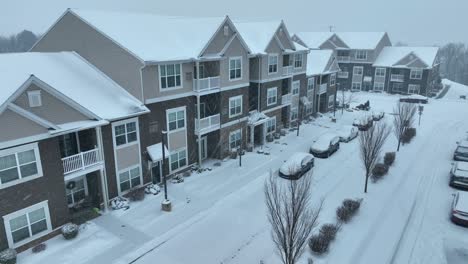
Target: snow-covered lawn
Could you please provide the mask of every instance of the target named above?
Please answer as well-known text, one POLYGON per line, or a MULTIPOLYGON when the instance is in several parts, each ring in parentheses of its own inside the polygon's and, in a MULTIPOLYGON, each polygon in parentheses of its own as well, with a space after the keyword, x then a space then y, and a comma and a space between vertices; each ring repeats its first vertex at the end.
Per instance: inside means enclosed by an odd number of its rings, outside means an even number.
MULTIPOLYGON (((443 99, 454 100, 460 100, 460 96, 463 95, 468 99, 468 86, 458 83, 451 81, 447 79, 443 79, 442 82, 445 85, 449 85, 450 87, 447 93, 443 98, 443 99)), ((468 103, 468 100, 465 101, 468 103)))
MULTIPOLYGON (((173 213, 164 213, 159 210, 163 195, 147 196, 144 201, 131 204, 131 208, 126 211, 114 211, 93 221, 93 231, 81 233, 77 242, 64 242, 58 237, 48 242, 48 250, 37 255, 26 252, 19 255, 19 263, 128 263, 134 261, 139 264, 152 263, 259 263, 261 259, 267 264, 279 264, 270 235, 270 227, 266 217, 263 192, 263 184, 270 170, 276 173, 281 164, 296 151, 308 151, 311 144, 321 135, 342 125, 351 125, 354 119, 371 112, 344 112, 337 111, 338 122, 333 124, 326 115, 312 123, 301 126, 299 138, 294 131, 267 147, 270 155, 249 153, 243 157, 241 169, 236 160, 223 161, 220 167, 211 166, 212 171, 191 175, 183 184, 169 184, 169 192, 173 205, 173 213), (68 250, 72 250, 74 258, 61 256, 68 250)), ((364 180, 358 148, 358 139, 342 144, 337 152, 328 159, 316 159, 313 175, 314 179, 313 199, 317 202, 324 197, 324 207, 320 219, 321 224, 335 221, 335 210, 344 198, 364 198, 359 214, 338 233, 336 241, 331 244, 330 252, 322 257, 313 256, 307 248, 303 260, 312 257, 316 263, 412 263, 458 263, 447 261, 446 252, 451 252, 450 256, 463 256, 466 252, 459 250, 458 246, 468 245, 468 229, 455 226, 448 219, 453 190, 448 187, 448 174, 451 164, 451 156, 458 138, 468 131, 468 108, 466 104, 449 100, 430 100, 424 111, 421 124, 412 143, 402 147, 388 175, 378 183, 370 184, 368 194, 363 194, 364 180)), ((373 111, 383 111, 387 114, 381 122, 391 122, 391 112, 399 97, 383 94, 363 93, 356 93, 357 103, 362 103, 369 99, 373 111)), ((385 147, 385 151, 395 151, 396 141, 392 133, 385 147)))

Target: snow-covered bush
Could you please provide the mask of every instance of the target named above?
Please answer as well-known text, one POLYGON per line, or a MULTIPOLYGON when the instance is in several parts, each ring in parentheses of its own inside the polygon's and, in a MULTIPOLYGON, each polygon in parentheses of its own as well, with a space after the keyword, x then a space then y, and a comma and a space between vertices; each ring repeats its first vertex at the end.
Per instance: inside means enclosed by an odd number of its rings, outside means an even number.
POLYGON ((0 264, 16 264, 16 262, 17 254, 15 250, 10 248, 0 252, 0 264))
POLYGON ((309 240, 309 248, 312 249, 310 250, 316 254, 320 255, 325 253, 328 251, 329 247, 331 241, 325 236, 320 233, 319 234, 313 235, 309 240))
POLYGON ((172 183, 176 184, 184 182, 184 179, 182 175, 180 174, 178 174, 172 178, 171 181, 172 183))
POLYGON ((71 223, 67 223, 69 224, 65 224, 61 229, 61 233, 66 240, 70 240, 74 238, 78 235, 79 230, 79 226, 75 224, 71 223))
POLYGON ((331 241, 333 241, 336 237, 336 235, 339 230, 339 226, 336 224, 325 224, 323 225, 322 225, 319 232, 320 232, 320 234, 324 236, 331 241))
POLYGON ((272 134, 268 134, 266 138, 267 142, 273 142, 274 138, 272 134))
POLYGON ((406 128, 402 136, 401 141, 404 144, 410 143, 414 136, 415 138, 416 134, 416 128, 406 128))
POLYGON ((388 173, 388 166, 382 163, 377 163, 372 170, 372 178, 374 182, 379 180, 388 173))
POLYGON ((40 244, 39 244, 33 247, 32 250, 33 253, 38 253, 43 251, 47 248, 46 244, 42 243, 40 244))
POLYGON ((232 159, 236 159, 237 157, 238 152, 237 148, 232 148, 230 152, 230 158, 232 159))
POLYGON ((354 215, 356 215, 360 207, 360 204, 362 200, 358 199, 355 200, 351 199, 347 199, 345 200, 344 200, 341 206, 337 208, 336 212, 338 220, 343 223, 346 223, 350 221, 354 215))
POLYGON ((111 208, 114 210, 124 209, 126 210, 130 208, 129 204, 129 200, 126 198, 120 196, 118 197, 117 197, 111 201, 111 208))
POLYGON ((143 188, 134 188, 136 189, 132 189, 127 195, 127 196, 130 200, 130 201, 134 202, 136 201, 140 201, 144 200, 145 196, 145 189, 143 188))
POLYGON ((150 184, 145 187, 145 193, 147 194, 151 194, 156 195, 160 193, 161 189, 158 185, 152 184, 150 184))
POLYGON ((388 166, 389 166, 393 165, 396 155, 396 153, 394 152, 387 152, 386 154, 385 152, 384 160, 384 164, 388 166))

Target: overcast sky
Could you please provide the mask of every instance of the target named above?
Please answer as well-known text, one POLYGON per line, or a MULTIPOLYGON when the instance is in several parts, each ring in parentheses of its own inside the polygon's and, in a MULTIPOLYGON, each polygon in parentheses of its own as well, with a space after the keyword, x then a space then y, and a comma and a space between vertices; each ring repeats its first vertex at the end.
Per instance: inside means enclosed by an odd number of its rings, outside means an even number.
POLYGON ((463 42, 468 43, 468 33, 466 27, 468 23, 468 0, 293 0, 233 0, 229 1, 221 0, 71 0, 21 0, 7 1, 3 0, 0 4, 0 34, 4 35, 18 32, 25 28, 36 33, 42 33, 68 8, 123 10, 161 14, 191 16, 217 16, 246 17, 284 19, 291 33, 299 31, 328 31, 329 26, 333 26, 335 31, 387 31, 394 43, 399 41, 414 45, 442 45, 448 42, 463 42))

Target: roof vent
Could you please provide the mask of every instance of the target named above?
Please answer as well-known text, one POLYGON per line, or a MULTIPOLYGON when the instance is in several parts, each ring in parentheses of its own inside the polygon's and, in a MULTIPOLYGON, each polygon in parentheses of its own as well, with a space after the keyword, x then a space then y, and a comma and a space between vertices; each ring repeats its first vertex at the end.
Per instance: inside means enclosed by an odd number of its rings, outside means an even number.
POLYGON ((36 90, 34 91, 30 91, 28 92, 29 106, 32 107, 40 107, 42 104, 41 96, 41 92, 40 90, 36 90))
POLYGON ((229 34, 229 28, 226 24, 223 29, 224 31, 224 36, 228 36, 229 34))

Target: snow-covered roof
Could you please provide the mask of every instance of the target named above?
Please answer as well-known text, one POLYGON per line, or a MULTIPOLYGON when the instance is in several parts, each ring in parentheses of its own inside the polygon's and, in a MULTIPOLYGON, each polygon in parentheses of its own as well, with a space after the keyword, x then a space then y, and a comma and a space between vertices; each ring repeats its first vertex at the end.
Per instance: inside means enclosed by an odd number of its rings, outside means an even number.
POLYGON ((430 68, 435 64, 439 48, 437 47, 385 47, 380 53, 375 62, 374 61, 374 66, 390 67, 393 66, 401 66, 405 67, 407 65, 397 65, 398 62, 408 55, 412 54, 418 58, 423 62, 430 68))
POLYGON ((16 53, 0 54, 0 76, 2 92, 0 94, 0 106, 3 106, 32 76, 71 100, 102 119, 111 120, 150 111, 139 101, 105 75, 97 70, 86 61, 74 52, 42 53, 29 52, 27 53, 16 53))
POLYGON ((306 74, 310 76, 314 75, 318 75, 327 73, 327 64, 328 66, 330 60, 333 56, 333 50, 310 50, 310 51, 307 56, 307 67, 306 74))
POLYGON ((269 118, 267 115, 262 112, 255 111, 251 113, 248 118, 248 124, 251 125, 257 125, 266 122, 269 118))
POLYGON ((328 39, 332 37, 334 34, 333 32, 299 32, 294 35, 298 38, 309 48, 312 49, 319 49, 321 45, 325 43, 328 39))
POLYGON ((189 17, 162 16, 144 13, 119 12, 90 10, 73 9, 70 11, 82 19, 137 56, 142 60, 147 61, 163 61, 186 60, 197 58, 226 17, 205 17, 201 18, 189 17))
POLYGON ((336 32, 336 35, 351 49, 356 49, 371 50, 376 48, 378 44, 384 37, 387 32, 336 32))
MULTIPOLYGON (((153 162, 159 161, 162 160, 163 156, 162 153, 162 143, 158 143, 147 147, 147 150, 150 157, 153 162)), ((167 158, 169 154, 169 152, 166 145, 164 151, 167 158)))

